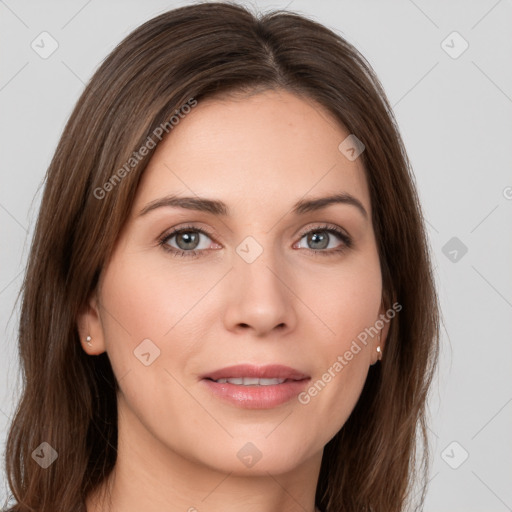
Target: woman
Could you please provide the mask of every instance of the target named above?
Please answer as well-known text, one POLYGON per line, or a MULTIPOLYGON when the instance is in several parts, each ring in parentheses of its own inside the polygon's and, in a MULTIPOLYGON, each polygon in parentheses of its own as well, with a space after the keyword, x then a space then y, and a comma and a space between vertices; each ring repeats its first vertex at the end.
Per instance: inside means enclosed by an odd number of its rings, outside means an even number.
POLYGON ((214 511, 402 511, 410 501, 424 501, 428 463, 425 404, 438 352, 438 307, 421 210, 406 154, 385 94, 369 65, 351 45, 323 26, 291 12, 273 12, 258 18, 242 7, 222 2, 182 7, 156 17, 135 30, 110 54, 90 81, 71 116, 50 166, 23 287, 19 340, 25 387, 9 433, 6 451, 7 475, 16 503, 10 511, 214 511), (416 441, 423 442, 423 452, 416 457, 416 441), (410 492, 422 476, 419 494, 410 492))

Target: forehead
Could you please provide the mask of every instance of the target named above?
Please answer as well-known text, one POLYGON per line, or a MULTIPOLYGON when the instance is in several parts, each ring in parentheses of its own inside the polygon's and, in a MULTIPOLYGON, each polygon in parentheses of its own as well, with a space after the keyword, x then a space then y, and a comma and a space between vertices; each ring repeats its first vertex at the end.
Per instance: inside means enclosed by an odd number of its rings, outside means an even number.
POLYGON ((357 196, 369 214, 371 208, 364 170, 360 159, 350 161, 337 147, 350 134, 330 113, 313 100, 297 96, 288 92, 271 90, 247 96, 238 95, 221 98, 210 98, 202 101, 179 121, 158 146, 143 176, 136 201, 136 207, 167 193, 180 193, 221 199, 230 204, 237 204, 239 208, 270 208, 293 203, 305 196, 316 196, 342 192, 357 196))

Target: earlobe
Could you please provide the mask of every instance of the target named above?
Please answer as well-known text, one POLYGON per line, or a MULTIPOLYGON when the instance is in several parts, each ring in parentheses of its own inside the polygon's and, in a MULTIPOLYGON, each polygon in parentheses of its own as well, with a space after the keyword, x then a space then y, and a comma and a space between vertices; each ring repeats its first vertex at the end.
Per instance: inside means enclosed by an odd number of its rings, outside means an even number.
POLYGON ((98 300, 94 292, 87 304, 84 305, 77 317, 77 325, 80 342, 84 351, 90 355, 98 355, 105 352, 104 338, 98 300))
POLYGON ((385 344, 387 337, 389 329, 390 320, 387 315, 383 307, 379 312, 379 319, 375 323, 376 327, 379 328, 379 332, 376 338, 373 346, 372 363, 370 364, 374 365, 378 361, 382 361, 384 350, 385 352, 385 344))
POLYGON ((382 360, 383 352, 383 344, 381 340, 381 335, 382 331, 379 331, 374 347, 374 353, 372 354, 371 363, 372 366, 378 362, 376 361, 380 361, 382 360))

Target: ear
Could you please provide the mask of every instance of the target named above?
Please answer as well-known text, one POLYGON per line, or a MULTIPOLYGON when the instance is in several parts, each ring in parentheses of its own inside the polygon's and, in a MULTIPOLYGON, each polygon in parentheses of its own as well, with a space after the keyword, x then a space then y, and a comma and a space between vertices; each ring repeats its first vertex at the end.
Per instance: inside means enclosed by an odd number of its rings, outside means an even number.
POLYGON ((385 305, 387 301, 383 301, 380 308, 378 317, 375 320, 375 327, 379 330, 379 334, 374 336, 373 339, 371 361, 372 365, 376 363, 379 359, 379 353, 376 348, 380 346, 380 355, 383 357, 385 350, 386 342, 390 326, 391 319, 386 313, 387 310, 385 305))
POLYGON ((103 328, 101 321, 99 302, 95 291, 90 298, 80 311, 77 317, 77 326, 81 344, 84 351, 90 355, 98 355, 106 351, 103 328), (89 344, 87 341, 90 336, 89 344))

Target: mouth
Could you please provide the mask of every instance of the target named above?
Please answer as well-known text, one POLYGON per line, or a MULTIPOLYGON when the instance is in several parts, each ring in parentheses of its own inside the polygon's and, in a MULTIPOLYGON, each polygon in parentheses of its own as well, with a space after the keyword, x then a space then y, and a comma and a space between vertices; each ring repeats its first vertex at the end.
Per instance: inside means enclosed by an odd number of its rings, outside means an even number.
POLYGON ((253 385, 255 379, 259 381, 262 385, 270 385, 265 381, 278 379, 283 381, 290 380, 302 380, 309 377, 309 375, 288 366, 277 364, 259 366, 248 364, 242 364, 223 368, 216 370, 202 376, 201 378, 216 381, 224 379, 229 380, 240 379, 234 384, 253 385))
POLYGON ((239 378, 222 378, 214 380, 212 379, 207 379, 219 383, 228 383, 236 385, 251 386, 265 386, 283 384, 281 383, 292 381, 292 379, 266 378, 241 377, 239 378))
POLYGON ((205 383, 211 393, 215 397, 228 402, 238 407, 250 409, 270 409, 286 403, 301 392, 310 380, 309 376, 304 373, 287 366, 279 365, 270 365, 258 367, 251 365, 238 365, 217 370, 201 377, 201 381, 205 383))

